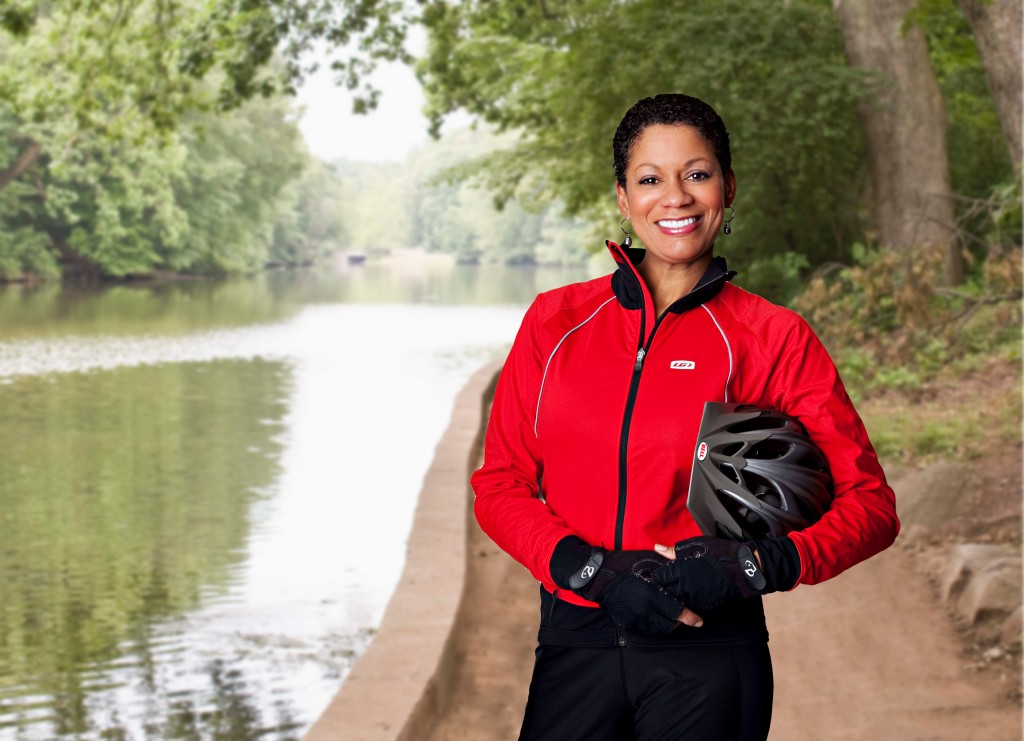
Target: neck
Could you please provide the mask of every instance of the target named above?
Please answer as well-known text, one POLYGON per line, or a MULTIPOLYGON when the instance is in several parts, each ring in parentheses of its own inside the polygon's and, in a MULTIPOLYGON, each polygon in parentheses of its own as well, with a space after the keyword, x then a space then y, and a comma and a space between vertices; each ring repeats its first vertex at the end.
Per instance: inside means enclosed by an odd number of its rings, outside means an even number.
POLYGON ((695 263, 676 264, 642 261, 637 267, 653 298, 656 315, 660 316, 673 303, 690 292, 704 274, 711 262, 713 256, 707 255, 695 263))

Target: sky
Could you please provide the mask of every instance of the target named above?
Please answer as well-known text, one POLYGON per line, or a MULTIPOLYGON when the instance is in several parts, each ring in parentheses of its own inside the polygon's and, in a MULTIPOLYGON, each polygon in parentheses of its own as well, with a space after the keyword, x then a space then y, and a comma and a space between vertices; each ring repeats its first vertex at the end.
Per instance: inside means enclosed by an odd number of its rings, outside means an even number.
POLYGON ((403 161, 412 149, 428 140, 428 122, 421 112, 424 102, 423 93, 411 69, 400 63, 381 64, 372 77, 373 84, 383 92, 377 109, 365 115, 352 114, 352 94, 334 83, 332 71, 325 65, 304 82, 297 95, 297 104, 305 110, 298 125, 313 155, 324 160, 343 158, 359 161, 403 161))

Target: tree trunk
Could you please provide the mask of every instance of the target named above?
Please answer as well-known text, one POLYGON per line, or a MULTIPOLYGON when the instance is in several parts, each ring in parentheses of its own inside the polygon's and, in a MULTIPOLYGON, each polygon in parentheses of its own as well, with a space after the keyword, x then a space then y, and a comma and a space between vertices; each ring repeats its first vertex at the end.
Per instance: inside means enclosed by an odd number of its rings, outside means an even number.
POLYGON ((1022 159, 1022 24, 1024 20, 1021 0, 958 0, 959 6, 973 33, 985 71, 986 78, 1015 167, 1019 169, 1022 159))
POLYGON ((955 239, 955 224, 947 151, 947 117, 922 30, 915 26, 903 31, 903 22, 915 0, 832 0, 851 65, 869 71, 878 78, 872 94, 863 100, 859 110, 868 147, 871 173, 873 213, 880 245, 898 251, 924 243, 944 252, 946 263, 946 281, 956 285, 964 280, 963 258, 955 239))
POLYGON ((30 140, 26 148, 14 163, 4 171, 0 172, 0 191, 4 190, 8 186, 32 166, 42 153, 41 146, 36 141, 30 140))

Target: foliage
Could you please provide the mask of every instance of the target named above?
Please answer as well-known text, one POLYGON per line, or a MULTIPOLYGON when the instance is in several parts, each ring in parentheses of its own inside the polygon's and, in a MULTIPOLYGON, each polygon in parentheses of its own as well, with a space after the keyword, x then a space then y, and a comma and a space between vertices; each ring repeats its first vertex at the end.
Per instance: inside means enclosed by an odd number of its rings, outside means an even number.
POLYGON ((805 316, 829 348, 854 396, 861 396, 886 388, 915 389, 949 371, 968 370, 981 360, 995 356, 1019 358, 1021 322, 1021 250, 1019 244, 1010 248, 993 244, 985 260, 974 265, 969 283, 955 290, 941 287, 943 255, 923 248, 904 254, 855 246, 856 265, 836 271, 822 271, 793 304, 805 316))
POLYGON ((409 20, 398 0, 148 0, 114 3, 55 0, 46 3, 6 2, 0 10, 0 32, 5 32, 3 62, 6 69, 0 83, 5 99, 17 100, 17 109, 30 121, 59 117, 63 110, 76 122, 75 131, 117 128, 117 116, 134 111, 142 114, 158 129, 173 128, 181 116, 210 105, 209 86, 195 86, 198 81, 217 79, 215 103, 221 109, 235 108, 253 97, 292 92, 307 71, 305 56, 318 41, 335 48, 346 47, 347 55, 331 64, 349 89, 361 91, 357 105, 365 109, 375 106, 378 93, 365 81, 379 60, 409 59, 403 47, 409 20), (31 70, 47 70, 52 89, 36 84, 20 90, 17 81, 35 81, 31 70))
POLYGON ((279 215, 278 200, 289 183, 299 177, 308 158, 284 100, 271 100, 250 102, 235 115, 205 115, 198 117, 184 137, 189 153, 176 188, 177 200, 188 214, 189 226, 177 264, 168 265, 172 270, 203 272, 234 272, 257 269, 267 262, 274 237, 274 221, 279 215))
MULTIPOLYGON (((744 263, 787 251, 805 256, 810 264, 841 258, 857 233, 863 154, 855 108, 861 77, 847 66, 837 25, 826 4, 805 0, 782 3, 751 3, 739 0, 667 4, 648 0, 612 4, 590 0, 578 0, 556 6, 539 3, 430 2, 422 16, 430 35, 428 51, 418 68, 436 130, 447 113, 462 108, 503 130, 521 134, 514 146, 481 159, 476 171, 503 201, 514 196, 531 201, 563 200, 569 213, 586 215, 616 234, 610 147, 613 132, 624 111, 640 97, 664 91, 684 91, 707 100, 718 109, 730 127, 738 182, 737 219, 728 252, 744 263)), ((756 289, 777 295, 772 285, 755 285, 756 289)))
MULTIPOLYGON (((163 272, 234 272, 258 269, 268 262, 307 262, 336 247, 339 228, 329 172, 313 167, 320 177, 316 188, 300 179, 309 160, 287 104, 281 99, 259 99, 230 112, 191 114, 161 140, 143 139, 132 146, 104 137, 84 138, 61 158, 42 157, 27 174, 0 193, 0 223, 5 227, 0 243, 0 277, 9 280, 26 277, 56 277, 59 259, 66 274, 129 276, 163 272)), ((14 125, 0 113, 0 124, 14 125)))
POLYGON ((277 265, 309 265, 325 254, 340 249, 348 239, 348 228, 342 216, 343 189, 341 181, 332 168, 314 159, 307 164, 299 179, 290 183, 282 192, 282 196, 277 203, 272 244, 270 250, 270 263, 277 265))
MULTIPOLYGON (((322 248, 297 238, 296 228, 275 230, 274 219, 296 224, 319 208, 320 198, 300 207, 288 183, 299 176, 308 159, 287 109, 273 95, 291 90, 304 72, 302 56, 318 38, 335 45, 352 44, 349 57, 336 63, 351 88, 359 87, 377 59, 402 58, 405 21, 392 0, 145 0, 128 4, 57 0, 48 3, 6 2, 0 10, 0 214, 5 236, 0 242, 0 278, 53 277, 59 262, 76 274, 122 276, 164 271, 239 271, 261 266, 266 260, 309 259, 322 248)), ((360 106, 374 105, 373 90, 363 85, 360 106)))
POLYGON ((350 247, 362 250, 417 246, 429 251, 453 254, 462 263, 490 262, 513 265, 534 264, 581 264, 586 257, 587 226, 582 220, 562 218, 560 204, 536 204, 530 212, 515 201, 496 206, 492 193, 473 182, 458 178, 460 162, 506 146, 505 141, 482 130, 464 130, 423 146, 403 163, 368 164, 342 161, 335 164, 344 194, 342 214, 349 227, 350 247))

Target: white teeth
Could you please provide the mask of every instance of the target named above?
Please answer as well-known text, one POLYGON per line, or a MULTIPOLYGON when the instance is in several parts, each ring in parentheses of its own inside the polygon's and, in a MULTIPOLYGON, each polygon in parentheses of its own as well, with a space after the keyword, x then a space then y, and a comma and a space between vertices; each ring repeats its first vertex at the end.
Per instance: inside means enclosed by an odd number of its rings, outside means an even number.
POLYGON ((661 220, 657 222, 660 226, 670 229, 678 229, 687 226, 697 221, 696 217, 690 217, 682 220, 661 220))

